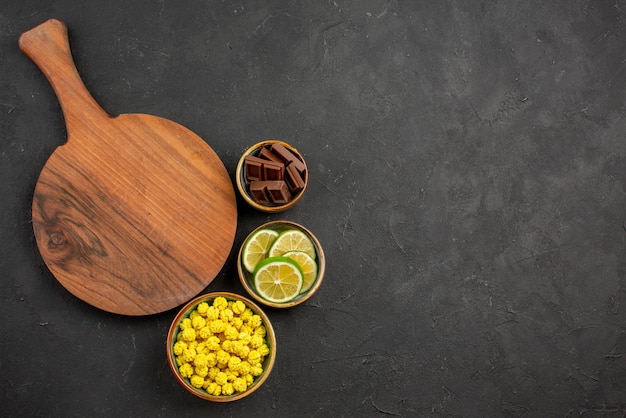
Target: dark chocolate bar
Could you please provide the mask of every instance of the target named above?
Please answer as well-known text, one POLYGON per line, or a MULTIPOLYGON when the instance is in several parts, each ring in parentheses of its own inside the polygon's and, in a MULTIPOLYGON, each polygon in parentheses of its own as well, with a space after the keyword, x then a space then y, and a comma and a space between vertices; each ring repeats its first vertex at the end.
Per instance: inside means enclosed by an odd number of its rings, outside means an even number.
POLYGON ((275 180, 284 180, 284 172, 285 168, 283 163, 276 162, 267 160, 263 162, 262 171, 263 176, 262 180, 274 181, 275 180))
POLYGON ((277 155, 284 163, 285 165, 294 164, 298 171, 302 174, 306 169, 305 164, 295 155, 285 147, 280 144, 276 143, 271 146, 271 151, 277 155))
POLYGON ((268 204, 272 202, 268 193, 267 186, 265 181, 260 181, 252 181, 249 186, 249 190, 252 197, 256 202, 263 204, 268 204))
POLYGON ((267 191, 270 196, 273 203, 278 204, 284 204, 290 202, 292 197, 288 187, 285 181, 268 181, 267 191))
POLYGON ((250 184, 250 191, 253 197, 258 203, 267 204, 267 203, 282 204, 288 203, 293 198, 285 181, 255 181, 250 184))
POLYGON ((244 161, 245 171, 245 177, 248 182, 263 180, 263 164, 266 160, 250 155, 245 157, 244 161))
POLYGON ((259 151, 257 155, 259 158, 268 160, 273 161, 278 163, 282 163, 283 161, 267 147, 262 147, 259 151))
POLYGON ((298 193, 303 189, 305 185, 305 181, 296 168, 293 164, 289 164, 285 170, 285 180, 289 187, 290 191, 294 194, 298 193))

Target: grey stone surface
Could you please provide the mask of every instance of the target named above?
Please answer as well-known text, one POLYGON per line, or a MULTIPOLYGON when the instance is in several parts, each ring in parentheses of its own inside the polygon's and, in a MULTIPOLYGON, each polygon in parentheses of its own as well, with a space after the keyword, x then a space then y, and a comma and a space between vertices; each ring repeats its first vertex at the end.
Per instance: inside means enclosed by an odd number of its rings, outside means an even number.
POLYGON ((6 0, 0 6, 0 186, 2 192, 0 238, 0 403, 7 416, 248 416, 367 417, 384 416, 551 417, 626 417, 626 138, 626 4, 622 1, 323 1, 69 1, 6 0), (276 216, 256 212, 239 200, 239 226, 231 258, 207 291, 226 290, 243 293, 234 264, 239 245, 250 230, 269 219, 289 219, 309 227, 323 243, 327 259, 326 282, 307 304, 285 311, 268 310, 277 334, 279 349, 275 368, 265 385, 251 397, 225 406, 196 399, 178 387, 166 364, 164 341, 174 311, 139 319, 112 315, 88 306, 64 290, 44 266, 32 236, 30 206, 37 176, 49 155, 66 140, 64 122, 57 100, 42 73, 17 48, 18 35, 52 16, 66 21, 78 71, 96 100, 112 115, 135 112, 156 114, 180 122, 207 140, 233 175, 240 153, 259 140, 278 137, 297 147, 306 156, 312 178, 305 198, 292 209, 276 216))

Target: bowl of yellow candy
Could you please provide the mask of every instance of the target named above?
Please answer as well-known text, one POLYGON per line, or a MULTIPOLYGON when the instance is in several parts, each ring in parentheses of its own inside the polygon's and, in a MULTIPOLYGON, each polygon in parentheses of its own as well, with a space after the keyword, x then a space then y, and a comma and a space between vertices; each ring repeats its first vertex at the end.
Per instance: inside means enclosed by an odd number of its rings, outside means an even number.
POLYGON ((244 288, 255 301, 274 308, 289 308, 300 304, 311 298, 321 285, 325 271, 325 256, 320 242, 310 230, 297 223, 284 220, 279 220, 266 223, 258 227, 249 234, 240 248, 237 265, 239 278, 244 288))
POLYGON ((185 305, 175 317, 169 329, 166 348, 169 365, 177 381, 189 392, 203 399, 216 402, 226 402, 238 400, 251 394, 263 384, 271 372, 276 356, 276 338, 269 319, 261 309, 247 298, 228 292, 215 292, 199 296, 185 305))

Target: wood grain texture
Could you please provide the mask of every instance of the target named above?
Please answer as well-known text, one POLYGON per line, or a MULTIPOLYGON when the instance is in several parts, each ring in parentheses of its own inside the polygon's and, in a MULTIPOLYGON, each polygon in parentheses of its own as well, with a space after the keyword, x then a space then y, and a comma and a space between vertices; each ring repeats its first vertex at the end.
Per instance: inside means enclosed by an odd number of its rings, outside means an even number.
POLYGON ((206 142, 185 127, 160 117, 141 114, 127 114, 111 117, 96 103, 81 81, 72 59, 65 25, 57 20, 50 20, 20 36, 20 47, 39 67, 49 80, 61 104, 68 132, 68 142, 56 149, 45 164, 35 187, 32 207, 33 227, 37 244, 44 261, 57 280, 71 293, 88 303, 106 311, 128 315, 147 315, 165 311, 186 302, 205 288, 220 271, 232 248, 237 222, 236 200, 232 183, 222 162, 206 142))

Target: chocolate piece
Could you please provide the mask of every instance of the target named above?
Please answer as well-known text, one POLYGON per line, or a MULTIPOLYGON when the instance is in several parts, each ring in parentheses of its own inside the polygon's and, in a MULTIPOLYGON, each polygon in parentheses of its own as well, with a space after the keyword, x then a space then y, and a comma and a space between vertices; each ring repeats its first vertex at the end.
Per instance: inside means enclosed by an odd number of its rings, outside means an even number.
POLYGON ((289 188, 294 195, 304 189, 305 181, 296 168, 293 164, 289 164, 285 170, 285 180, 289 187, 289 188))
POLYGON ((264 161, 262 169, 262 173, 263 175, 262 180, 266 180, 270 181, 277 180, 284 180, 284 163, 278 163, 271 161, 264 161))
POLYGON ((249 191, 253 199, 257 202, 263 204, 267 204, 271 203, 271 200, 267 190, 267 186, 265 181, 252 181, 249 186, 249 191))
POLYGON ((263 180, 263 164, 265 160, 250 155, 245 157, 244 161, 245 169, 245 177, 248 182, 263 180))
POLYGON ((290 202, 292 197, 288 187, 285 181, 268 181, 267 190, 274 204, 284 204, 290 202))
POLYGON ((286 183, 287 182, 280 180, 282 181, 255 181, 250 184, 250 192, 254 200, 262 204, 267 204, 271 203, 278 204, 285 204, 292 200, 292 196, 286 183))
POLYGON ((285 165, 294 164, 298 171, 302 174, 306 169, 305 164, 295 155, 285 147, 280 144, 276 143, 271 146, 271 151, 277 155, 284 163, 285 165))
POLYGON ((262 147, 259 151, 257 155, 259 158, 268 160, 273 161, 278 163, 282 163, 282 161, 277 155, 272 152, 266 147, 262 147))

